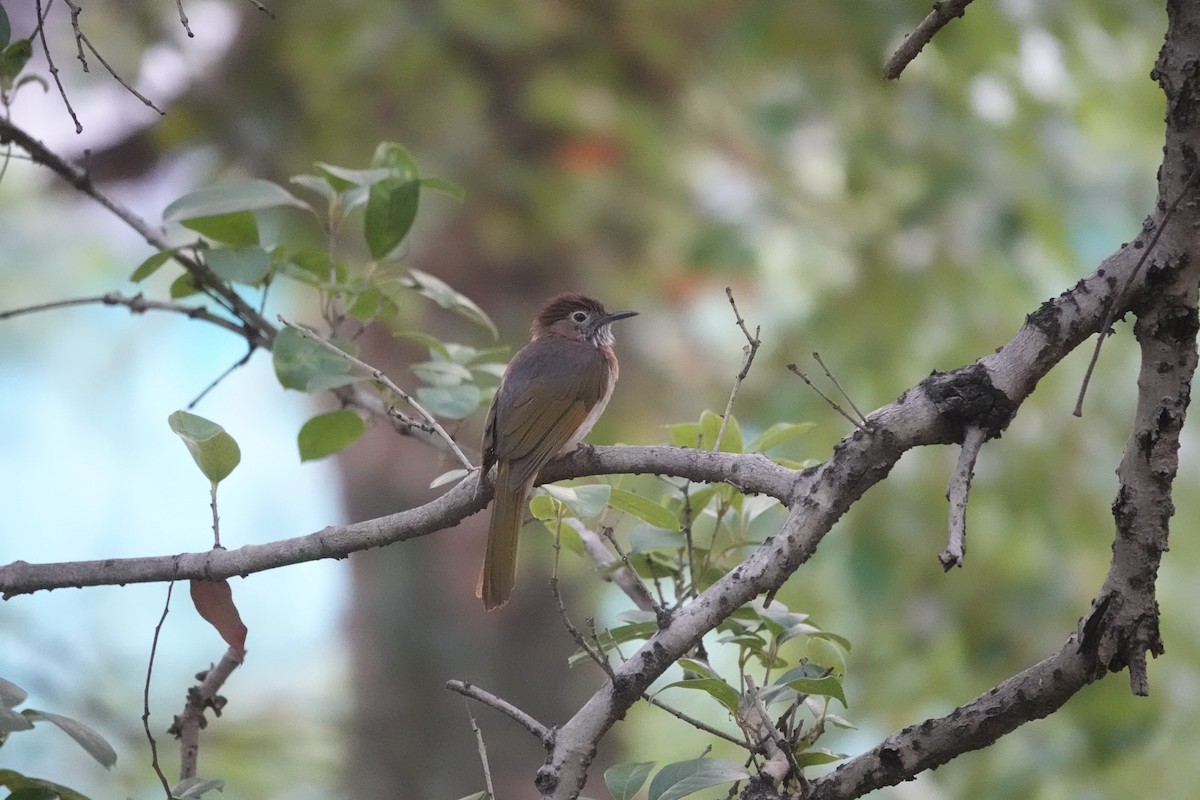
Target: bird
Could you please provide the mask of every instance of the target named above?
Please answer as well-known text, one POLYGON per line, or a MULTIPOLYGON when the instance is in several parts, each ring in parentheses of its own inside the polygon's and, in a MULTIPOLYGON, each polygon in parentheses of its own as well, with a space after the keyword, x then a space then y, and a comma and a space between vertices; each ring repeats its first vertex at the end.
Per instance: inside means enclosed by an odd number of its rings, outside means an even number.
POLYGON ((493 464, 496 468, 494 506, 490 522, 484 561, 476 592, 487 611, 505 605, 515 584, 518 538, 530 494, 539 471, 549 460, 573 450, 588 434, 609 402, 619 373, 611 324, 638 314, 633 311, 608 312, 599 301, 576 292, 560 293, 546 301, 531 323, 531 341, 516 353, 504 372, 487 414, 482 449, 481 482, 486 481, 493 464))

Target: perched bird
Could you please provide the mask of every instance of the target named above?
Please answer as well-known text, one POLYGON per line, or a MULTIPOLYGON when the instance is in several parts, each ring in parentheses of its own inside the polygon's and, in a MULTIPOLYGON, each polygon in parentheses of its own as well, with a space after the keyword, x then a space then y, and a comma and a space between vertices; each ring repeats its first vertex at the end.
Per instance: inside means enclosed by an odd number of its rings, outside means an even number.
POLYGON ((531 341, 514 356, 504 373, 489 410, 484 434, 481 481, 485 480, 492 466, 496 464, 495 497, 483 567, 476 592, 488 610, 504 605, 515 583, 518 535, 536 476, 548 461, 575 448, 589 432, 608 403, 618 376, 618 364, 613 349, 612 322, 637 315, 633 311, 607 312, 598 301, 578 293, 562 293, 547 301, 531 324, 531 341))

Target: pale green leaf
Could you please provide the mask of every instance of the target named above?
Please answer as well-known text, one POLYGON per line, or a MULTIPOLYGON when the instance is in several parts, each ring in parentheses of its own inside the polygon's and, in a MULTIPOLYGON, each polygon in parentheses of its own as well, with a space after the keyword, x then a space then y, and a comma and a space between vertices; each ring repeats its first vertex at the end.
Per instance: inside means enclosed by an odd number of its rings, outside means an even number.
POLYGON ((612 766, 604 772, 603 777, 607 788, 614 800, 632 800, 644 784, 656 762, 646 761, 642 762, 626 762, 612 766))
POLYGON ((235 440, 218 424, 199 416, 181 410, 173 413, 168 417, 169 426, 183 441, 202 473, 215 485, 230 474, 240 461, 240 450, 235 440))
POLYGON ((245 181, 204 188, 189 193, 171 203, 163 212, 163 221, 167 223, 284 206, 291 206, 312 211, 310 206, 277 184, 263 179, 251 179, 245 181))
POLYGON ((678 530, 680 526, 679 520, 667 509, 658 503, 635 493, 624 490, 614 488, 611 492, 608 502, 615 508, 655 527, 668 530, 678 530))
POLYGON ((301 461, 315 460, 336 453, 359 439, 365 431, 365 423, 357 413, 347 409, 342 409, 312 417, 306 422, 299 431, 297 439, 301 461))
POLYGON ((116 763, 117 754, 110 744, 96 731, 83 723, 68 717, 48 712, 30 709, 25 711, 24 715, 32 721, 43 720, 56 726, 72 738, 90 755, 98 762, 106 768, 110 768, 116 763))
POLYGON ((650 785, 648 792, 648 800, 676 800, 712 786, 720 785, 749 778, 750 774, 740 763, 722 759, 695 759, 665 765, 655 776, 650 785))

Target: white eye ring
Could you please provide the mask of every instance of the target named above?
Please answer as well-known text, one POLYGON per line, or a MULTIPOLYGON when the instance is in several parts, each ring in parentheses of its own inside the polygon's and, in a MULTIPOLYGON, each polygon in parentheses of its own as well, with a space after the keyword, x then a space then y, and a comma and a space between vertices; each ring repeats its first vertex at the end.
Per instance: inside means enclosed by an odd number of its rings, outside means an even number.
POLYGON ((587 316, 586 312, 581 311, 577 311, 572 313, 571 317, 576 323, 581 323, 587 320, 587 316))

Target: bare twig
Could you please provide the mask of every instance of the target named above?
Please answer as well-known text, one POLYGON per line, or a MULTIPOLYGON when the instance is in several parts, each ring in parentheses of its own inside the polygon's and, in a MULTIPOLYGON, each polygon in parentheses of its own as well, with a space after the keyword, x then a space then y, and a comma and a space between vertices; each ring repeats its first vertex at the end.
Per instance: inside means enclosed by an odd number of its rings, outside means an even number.
POLYGON ((744 739, 740 739, 689 715, 661 701, 655 696, 647 694, 642 698, 652 705, 661 709, 696 729, 730 742, 735 745, 753 751, 755 747, 744 739))
POLYGON ((42 45, 48 68, 56 85, 67 110, 74 123, 77 135, 82 132, 83 127, 70 102, 59 75, 59 69, 53 60, 47 41, 44 28, 45 11, 42 0, 36 0, 36 12, 39 23, 37 33, 42 45))
POLYGON ((559 586, 558 572, 561 552, 561 523, 555 528, 554 547, 554 555, 550 585, 551 592, 556 602, 557 611, 566 629, 579 648, 585 652, 611 679, 613 675, 613 671, 593 628, 592 635, 598 646, 593 647, 572 622, 566 608, 559 586))
POLYGON ((826 365, 818 352, 815 351, 811 354, 814 359, 821 367, 825 375, 834 385, 858 418, 863 423, 861 427, 869 430, 870 426, 865 416, 857 406, 843 387, 826 365))
POLYGON ((585 551, 599 569, 604 580, 612 582, 620 588, 640 609, 657 613, 661 611, 643 582, 637 575, 628 558, 617 544, 609 529, 605 529, 604 535, 616 550, 620 565, 613 559, 612 555, 604 545, 600 535, 578 519, 572 518, 566 521, 579 535, 585 551))
POLYGON ((480 729, 470 709, 470 705, 464 700, 464 705, 469 718, 470 726, 475 737, 482 768, 484 775, 486 794, 487 798, 496 798, 487 753, 487 748, 480 729))
POLYGON ((184 9, 183 0, 176 0, 178 15, 181 24, 189 38, 194 38, 194 34, 190 27, 188 18, 184 9))
POLYGON ((534 736, 545 746, 549 747, 553 743, 554 734, 552 729, 544 725, 525 712, 506 701, 468 682, 459 680, 451 680, 446 683, 447 689, 488 706, 511 718, 534 736))
POLYGON ((0 144, 14 143, 28 154, 32 161, 48 168, 79 192, 91 198, 115 215, 156 250, 172 252, 172 258, 193 276, 198 287, 219 303, 245 325, 240 332, 248 341, 256 346, 270 349, 276 330, 257 310, 199 260, 188 256, 170 245, 162 235, 129 209, 99 190, 85 170, 64 160, 39 141, 6 119, 0 117, 0 144))
POLYGON ((272 19, 276 18, 275 14, 258 0, 246 0, 259 11, 265 14, 272 19))
POLYGON ((445 442, 464 467, 472 472, 476 468, 461 450, 453 439, 436 420, 412 397, 389 378, 380 370, 346 352, 305 326, 290 322, 281 316, 277 316, 279 322, 328 350, 339 355, 357 367, 368 372, 371 377, 413 408, 433 429, 445 442))
POLYGON ((805 373, 801 371, 795 363, 789 363, 786 368, 798 376, 834 410, 863 432, 870 433, 872 429, 865 419, 857 419, 849 413, 841 406, 817 387, 805 373))
POLYGON ((187 409, 191 410, 210 392, 226 378, 236 370, 246 365, 253 355, 256 349, 252 343, 248 349, 247 353, 241 358, 226 369, 211 382, 195 397, 187 404, 187 409))
POLYGON ((759 336, 761 328, 757 326, 753 337, 749 332, 745 322, 741 316, 736 304, 731 287, 726 287, 725 291, 729 302, 735 316, 736 323, 741 330, 748 343, 744 350, 744 357, 741 369, 734 380, 716 439, 713 443, 711 449, 718 452, 732 412, 735 399, 743 382, 747 376, 758 349, 762 345, 759 336))
POLYGON ((177 718, 171 730, 181 739, 181 765, 180 780, 197 776, 200 730, 206 726, 205 713, 210 707, 218 718, 226 702, 218 693, 233 672, 243 662, 243 654, 231 646, 217 664, 197 676, 200 680, 199 685, 189 688, 183 713, 177 718))
POLYGON ((164 774, 159 764, 156 740, 151 731, 149 724, 150 713, 149 698, 151 679, 159 637, 169 609, 174 581, 168 583, 166 599, 160 618, 154 629, 143 694, 143 713, 142 717, 143 727, 151 748, 151 765, 165 792, 167 800, 172 800, 171 785, 164 774))
POLYGON ((986 429, 976 426, 968 426, 965 431, 963 440, 955 468, 950 478, 946 495, 949 502, 949 540, 946 548, 938 557, 945 571, 955 566, 962 567, 965 556, 966 542, 966 508, 975 464, 982 447, 988 436, 986 429))
POLYGON ((126 307, 132 314, 141 314, 151 310, 177 313, 192 319, 197 319, 213 324, 241 337, 246 337, 246 330, 244 326, 212 312, 203 306, 148 299, 141 293, 134 295, 126 295, 114 291, 100 295, 59 300, 12 309, 0 311, 0 321, 23 315, 83 305, 101 305, 126 307))
POLYGON ((219 521, 217 494, 218 482, 212 481, 210 487, 210 504, 212 515, 212 526, 214 537, 214 549, 223 549, 220 542, 219 521))
POLYGON ((971 0, 940 0, 933 3, 933 9, 910 35, 906 37, 896 51, 887 61, 884 68, 884 77, 889 80, 897 79, 909 63, 914 60, 924 47, 938 31, 953 19, 964 15, 966 6, 970 4, 971 0))
POLYGON ((1096 344, 1082 382, 1073 413, 1076 417, 1082 417, 1082 404, 1104 341, 1111 332, 1111 327, 1125 300, 1130 288, 1139 275, 1144 265, 1154 250, 1166 226, 1174 215, 1180 202, 1200 174, 1200 168, 1193 168, 1180 190, 1164 212, 1161 221, 1143 249, 1141 256, 1119 291, 1113 297, 1098 332, 1096 344))

